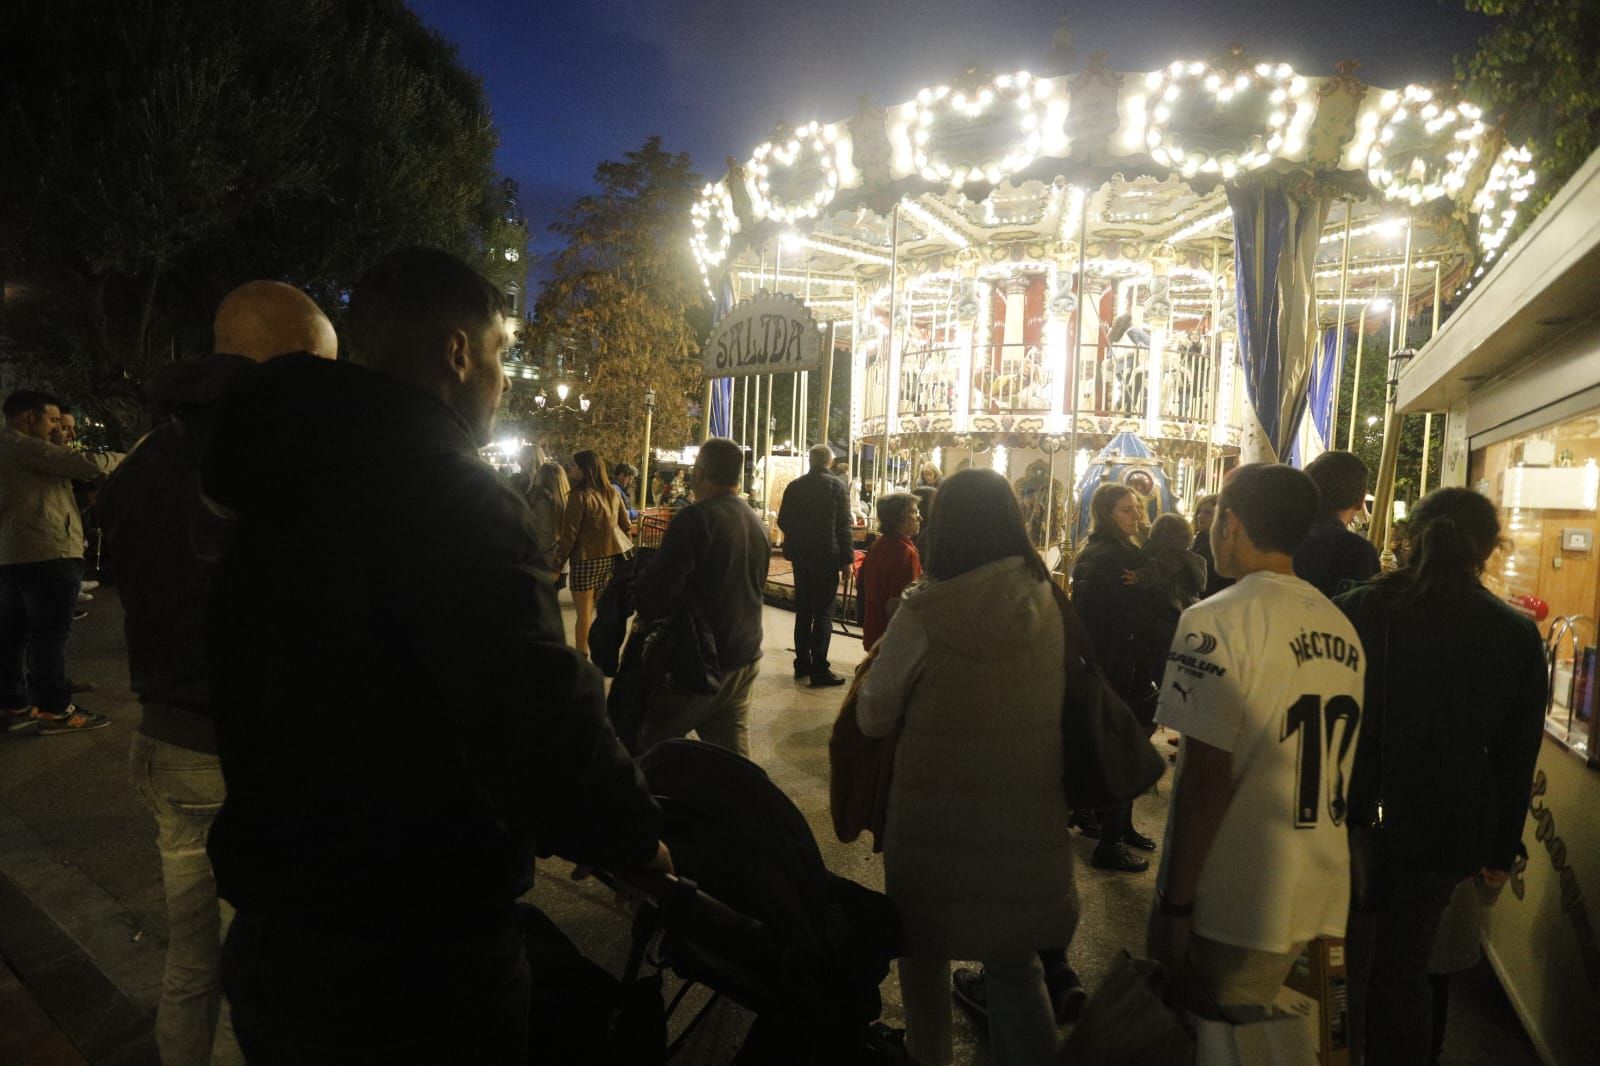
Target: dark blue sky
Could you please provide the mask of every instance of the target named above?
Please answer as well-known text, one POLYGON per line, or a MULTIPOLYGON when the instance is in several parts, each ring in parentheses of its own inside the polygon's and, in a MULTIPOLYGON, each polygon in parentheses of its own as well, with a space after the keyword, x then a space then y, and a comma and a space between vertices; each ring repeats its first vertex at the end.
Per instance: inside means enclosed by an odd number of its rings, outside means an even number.
POLYGON ((1105 51, 1114 70, 1147 70, 1179 58, 1211 56, 1236 40, 1258 57, 1286 61, 1305 74, 1330 74, 1337 59, 1358 58, 1364 80, 1388 87, 1450 79, 1453 55, 1471 46, 1490 21, 1465 13, 1462 0, 1106 0, 1093 4, 1052 0, 595 0, 410 0, 423 20, 458 45, 463 62, 482 76, 501 135, 500 167, 520 183, 537 250, 551 250, 546 227, 562 208, 590 187, 593 168, 659 133, 668 149, 690 152, 701 174, 717 176, 728 154, 744 159, 777 123, 848 117, 863 94, 880 104, 898 103, 974 64, 993 71, 1050 68, 1052 36, 1063 13, 1068 15, 1079 63, 1094 51, 1105 51))

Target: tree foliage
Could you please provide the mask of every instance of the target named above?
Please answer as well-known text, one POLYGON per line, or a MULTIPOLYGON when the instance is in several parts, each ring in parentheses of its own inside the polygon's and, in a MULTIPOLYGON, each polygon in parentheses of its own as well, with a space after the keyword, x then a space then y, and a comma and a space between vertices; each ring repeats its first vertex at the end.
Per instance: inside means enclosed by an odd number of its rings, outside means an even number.
POLYGON ((1501 120, 1512 144, 1528 143, 1540 178, 1516 223, 1512 238, 1521 231, 1600 144, 1600 78, 1596 78, 1596 63, 1600 56, 1600 4, 1594 0, 1465 0, 1467 9, 1501 19, 1482 39, 1475 51, 1458 59, 1457 76, 1467 87, 1468 95, 1501 120))
POLYGON ((580 367, 589 375, 585 390, 593 404, 586 419, 556 418, 541 422, 524 408, 546 446, 560 451, 589 446, 611 461, 625 458, 635 462, 642 444, 646 389, 657 394, 652 439, 664 447, 679 447, 694 435, 689 410, 700 401, 699 342, 709 321, 705 295, 688 250, 688 214, 700 182, 686 154, 667 152, 653 135, 641 148, 599 165, 594 176, 600 191, 578 201, 552 229, 567 241, 550 265, 551 274, 537 302, 529 349, 535 353, 560 354, 567 368, 580 367))
POLYGON ((160 363, 209 350, 210 313, 226 290, 252 277, 276 278, 306 287, 331 312, 371 261, 398 244, 421 243, 450 249, 491 271, 507 272, 502 245, 525 240, 507 229, 492 168, 496 138, 480 84, 457 60, 454 49, 396 0, 56 0, 6 6, 0 18, 0 159, 0 268, 8 287, 2 331, 12 352, 30 359, 32 373, 131 429, 137 420, 139 385, 160 363))

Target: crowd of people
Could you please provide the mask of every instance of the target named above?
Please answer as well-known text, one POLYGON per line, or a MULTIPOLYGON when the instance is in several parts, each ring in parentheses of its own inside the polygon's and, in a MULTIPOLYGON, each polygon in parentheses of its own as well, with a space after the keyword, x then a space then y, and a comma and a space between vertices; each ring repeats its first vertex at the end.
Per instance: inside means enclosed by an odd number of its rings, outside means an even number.
MULTIPOLYGON (((6 735, 91 730, 106 719, 74 704, 64 653, 82 585, 85 538, 73 482, 95 485, 107 576, 122 594, 131 685, 143 709, 130 760, 135 784, 155 815, 171 933, 156 1032, 164 1063, 527 1062, 530 972, 513 904, 531 885, 537 855, 640 877, 672 872, 660 811, 608 717, 595 611, 626 589, 638 636, 670 634, 670 664, 652 674, 634 750, 686 734, 746 756, 771 550, 766 529, 743 497, 746 456, 731 440, 707 439, 650 564, 633 558, 638 470, 580 450, 564 465, 530 449, 509 480, 480 460, 504 388, 505 306, 495 287, 449 254, 409 247, 376 263, 350 296, 344 341, 309 297, 275 281, 242 285, 218 307, 213 356, 169 368, 150 388, 154 427, 127 456, 76 450, 60 440, 62 403, 41 392, 12 392, 0 445, 0 704, 6 735), (555 594, 564 581, 577 611, 569 644, 555 594)), ((1146 946, 1176 976, 1177 997, 1237 1023, 1263 1015, 1308 940, 1347 937, 1354 1058, 1374 1065, 1430 1061, 1428 952, 1463 883, 1488 896, 1503 883, 1518 847, 1546 694, 1540 634, 1478 583, 1500 537, 1496 508, 1469 489, 1438 489, 1412 509, 1404 565, 1387 573, 1349 523, 1364 505, 1367 471, 1355 455, 1331 451, 1307 466, 1244 465, 1186 518, 1156 515, 1128 485, 1104 484, 1091 497, 1091 533, 1071 565, 1071 601, 1059 601, 1012 486, 994 470, 922 471, 916 491, 876 499, 879 533, 856 574, 869 660, 854 705, 862 735, 895 738, 884 838, 884 882, 904 926, 899 972, 909 1056, 925 1066, 952 1061, 952 996, 985 1014, 995 1063, 1046 1064, 1086 996, 1067 960, 1079 918, 1072 832, 1095 837, 1094 867, 1136 874, 1160 853, 1146 946), (1062 788, 1064 691, 1078 661, 1092 663, 1149 734, 1162 725, 1178 735, 1170 818, 1160 843, 1134 826, 1131 805, 1071 811, 1062 788)), ((776 521, 795 583, 794 676, 813 688, 843 685, 830 654, 842 574, 856 565, 848 489, 826 444, 784 493, 776 521)))

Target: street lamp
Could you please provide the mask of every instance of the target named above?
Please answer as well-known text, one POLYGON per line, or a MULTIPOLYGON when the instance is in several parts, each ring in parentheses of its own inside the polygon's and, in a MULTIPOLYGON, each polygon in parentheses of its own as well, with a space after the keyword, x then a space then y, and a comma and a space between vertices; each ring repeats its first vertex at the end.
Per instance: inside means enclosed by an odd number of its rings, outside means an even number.
POLYGON ((642 457, 638 475, 636 479, 636 508, 641 510, 645 507, 647 486, 650 476, 651 434, 656 397, 653 389, 647 389, 644 398, 646 416, 642 457))

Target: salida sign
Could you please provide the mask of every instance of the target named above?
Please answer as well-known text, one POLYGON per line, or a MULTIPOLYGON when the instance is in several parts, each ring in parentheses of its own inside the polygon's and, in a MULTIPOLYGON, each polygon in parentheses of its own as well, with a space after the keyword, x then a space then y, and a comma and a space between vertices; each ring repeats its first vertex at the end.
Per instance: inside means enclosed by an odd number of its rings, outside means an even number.
POLYGON ((786 294, 761 293, 740 303, 721 318, 713 329, 703 354, 704 375, 710 378, 815 370, 820 364, 821 341, 811 312, 800 300, 786 294))

